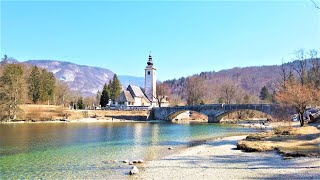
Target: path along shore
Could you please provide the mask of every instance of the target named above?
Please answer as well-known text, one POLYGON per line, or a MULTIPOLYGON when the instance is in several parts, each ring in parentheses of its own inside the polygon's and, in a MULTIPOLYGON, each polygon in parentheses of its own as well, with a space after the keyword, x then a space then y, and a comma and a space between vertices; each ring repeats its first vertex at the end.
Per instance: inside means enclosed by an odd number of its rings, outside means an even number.
POLYGON ((273 152, 263 152, 247 153, 236 149, 236 145, 238 141, 245 138, 247 136, 234 136, 210 141, 198 146, 188 148, 177 154, 170 155, 161 159, 147 162, 140 168, 141 172, 137 175, 130 176, 130 179, 181 179, 185 180, 190 179, 272 179, 320 179, 320 158, 315 158, 303 157, 284 160, 280 155, 273 152))

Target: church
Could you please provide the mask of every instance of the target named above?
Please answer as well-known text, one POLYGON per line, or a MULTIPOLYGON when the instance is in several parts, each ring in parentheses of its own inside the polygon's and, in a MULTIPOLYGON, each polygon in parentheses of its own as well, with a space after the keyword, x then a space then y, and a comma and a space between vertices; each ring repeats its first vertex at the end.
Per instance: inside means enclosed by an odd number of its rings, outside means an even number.
MULTIPOLYGON (((144 88, 138 87, 140 86, 130 85, 123 91, 120 94, 115 100, 115 104, 118 108, 125 109, 132 107, 153 107, 158 106, 158 102, 156 98, 157 97, 156 90, 156 68, 154 67, 153 60, 151 54, 149 54, 149 58, 148 59, 146 68, 144 69, 145 73, 145 75, 144 88)), ((169 102, 166 97, 161 103, 161 107, 168 106, 169 106, 169 102)))

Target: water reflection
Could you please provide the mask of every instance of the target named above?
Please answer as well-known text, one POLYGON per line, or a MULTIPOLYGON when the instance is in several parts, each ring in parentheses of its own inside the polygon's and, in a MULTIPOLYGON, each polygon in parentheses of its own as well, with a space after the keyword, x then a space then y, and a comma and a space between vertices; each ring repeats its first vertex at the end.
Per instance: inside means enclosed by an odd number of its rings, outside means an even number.
POLYGON ((25 178, 30 179, 36 179, 40 178, 49 179, 58 179, 65 178, 70 179, 87 177, 100 179, 121 173, 125 168, 116 164, 104 164, 103 161, 111 160, 136 159, 144 159, 144 160, 157 158, 168 146, 177 146, 181 147, 190 145, 190 141, 207 138, 208 137, 225 135, 229 133, 253 131, 249 129, 211 124, 180 124, 158 123, 131 123, 119 122, 117 123, 44 123, 22 124, 0 124, 0 167, 4 179, 10 178, 17 179, 25 178))

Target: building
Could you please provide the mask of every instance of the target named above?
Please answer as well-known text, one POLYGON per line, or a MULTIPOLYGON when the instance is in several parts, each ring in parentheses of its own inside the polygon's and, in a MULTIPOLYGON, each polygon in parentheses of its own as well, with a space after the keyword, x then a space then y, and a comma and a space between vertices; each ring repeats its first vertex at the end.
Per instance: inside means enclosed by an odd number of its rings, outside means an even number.
MULTIPOLYGON (((139 86, 130 85, 125 89, 127 90, 122 91, 120 95, 116 98, 115 103, 118 107, 125 109, 129 107, 136 107, 140 106, 147 107, 151 107, 158 106, 158 104, 156 98, 157 97, 156 92, 156 69, 153 65, 153 60, 151 54, 150 54, 148 59, 146 68, 145 69, 145 77, 144 88, 138 87, 139 86)), ((169 104, 167 100, 163 100, 164 106, 168 106, 169 104)))
POLYGON ((152 106, 155 106, 157 101, 156 100, 156 69, 153 65, 153 62, 151 54, 150 53, 148 60, 147 65, 145 69, 145 78, 144 91, 148 99, 149 99, 152 106))
POLYGON ((122 91, 115 101, 116 101, 116 105, 121 107, 124 108, 132 106, 150 106, 150 101, 139 86, 130 85, 125 89, 127 90, 122 91))

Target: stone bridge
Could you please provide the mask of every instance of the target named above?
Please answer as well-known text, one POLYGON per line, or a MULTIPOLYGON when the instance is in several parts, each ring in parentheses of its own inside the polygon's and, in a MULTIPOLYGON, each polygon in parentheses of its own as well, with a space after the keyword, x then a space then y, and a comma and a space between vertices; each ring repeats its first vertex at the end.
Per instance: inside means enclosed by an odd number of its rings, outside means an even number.
POLYGON ((186 106, 164 107, 154 107, 151 112, 151 116, 150 118, 158 120, 163 120, 170 121, 169 116, 171 115, 180 114, 179 112, 184 113, 182 112, 189 111, 194 111, 204 115, 208 116, 208 121, 214 123, 219 123, 222 118, 228 114, 240 110, 253 110, 262 112, 268 114, 272 116, 272 110, 273 104, 207 104, 205 105, 198 105, 186 106))

